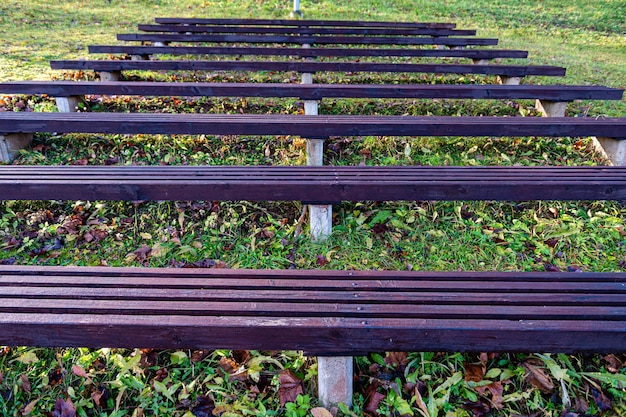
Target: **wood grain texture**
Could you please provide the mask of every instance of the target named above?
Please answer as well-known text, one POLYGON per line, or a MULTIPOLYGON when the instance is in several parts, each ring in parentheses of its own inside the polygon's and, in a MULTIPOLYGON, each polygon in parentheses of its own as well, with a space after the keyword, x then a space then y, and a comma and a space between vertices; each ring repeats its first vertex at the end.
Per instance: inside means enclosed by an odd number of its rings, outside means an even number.
POLYGON ((118 347, 269 349, 299 349, 317 355, 356 354, 372 351, 474 350, 505 351, 597 352, 622 351, 626 343, 626 273, 548 273, 434 272, 271 270, 177 269, 72 267, 0 266, 0 327, 0 345, 118 347), (306 291, 321 295, 307 301, 306 291))

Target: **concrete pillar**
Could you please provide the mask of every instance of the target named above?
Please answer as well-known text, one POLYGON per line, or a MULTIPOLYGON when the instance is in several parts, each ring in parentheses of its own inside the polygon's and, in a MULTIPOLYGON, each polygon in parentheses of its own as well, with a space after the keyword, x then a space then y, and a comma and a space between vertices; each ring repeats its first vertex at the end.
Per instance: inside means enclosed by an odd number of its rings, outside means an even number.
POLYGON ((564 117, 567 104, 566 102, 559 102, 547 100, 541 100, 537 99, 536 102, 535 107, 543 116, 548 117, 564 117))
POLYGON ((121 71, 113 71, 109 72, 105 71, 101 71, 100 73, 99 71, 100 79, 101 81, 106 82, 113 82, 120 81, 121 79, 121 71))
POLYGON ((318 396, 321 404, 326 408, 331 408, 339 403, 343 403, 350 407, 352 406, 353 382, 353 357, 318 357, 318 396))
POLYGON ((149 55, 147 54, 133 54, 135 55, 131 55, 131 60, 136 61, 140 61, 149 60, 149 55))
POLYGON ((472 58, 472 63, 475 65, 488 65, 491 60, 489 59, 478 59, 472 58))
POLYGON ((57 107, 59 112, 76 112, 80 103, 84 101, 82 96, 70 96, 68 97, 56 97, 55 99, 57 107))
POLYGON ((168 46, 169 44, 169 42, 158 42, 158 41, 153 43, 153 46, 158 47, 168 46))
POLYGON ((7 134, 0 134, 0 163, 9 163, 13 161, 19 152, 19 150, 27 147, 32 141, 33 137, 33 133, 9 133, 7 134))
POLYGON ((507 85, 519 85, 521 80, 521 77, 514 77, 504 76, 498 75, 498 81, 500 84, 507 85))
POLYGON ((593 145, 596 151, 600 153, 605 157, 610 160, 611 164, 615 166, 626 166, 626 138, 622 139, 618 139, 602 137, 593 138, 593 145))

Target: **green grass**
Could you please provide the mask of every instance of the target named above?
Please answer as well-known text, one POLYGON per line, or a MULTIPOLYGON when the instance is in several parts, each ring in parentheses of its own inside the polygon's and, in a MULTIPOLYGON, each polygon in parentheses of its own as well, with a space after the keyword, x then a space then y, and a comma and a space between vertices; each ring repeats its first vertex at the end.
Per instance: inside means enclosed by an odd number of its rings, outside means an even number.
MULTIPOLYGON (((305 268, 427 270, 517 270, 622 271, 626 270, 625 206, 615 202, 536 202, 514 203, 473 202, 347 203, 334 207, 334 233, 325 243, 311 243, 300 203, 273 204, 210 202, 126 203, 122 202, 11 202, 0 202, 0 262, 16 264, 142 266, 178 267, 186 265, 243 268, 305 268)), ((316 404, 316 362, 295 352, 165 351, 10 348, 0 350, 0 407, 5 415, 48 415, 61 407, 58 399, 71 400, 79 416, 245 416, 249 415, 306 416, 316 404), (279 374, 287 368, 305 383, 302 397, 281 407, 279 374)), ((373 354, 356 359, 355 404, 351 410, 341 408, 338 415, 493 416, 626 415, 625 355, 575 355, 415 353, 373 354)), ((500 47, 530 50, 529 63, 567 66, 566 78, 531 77, 526 83, 598 84, 626 88, 625 2, 621 1, 437 1, 401 1, 301 2, 306 18, 425 21, 456 21, 460 28, 476 28, 481 37, 499 37, 500 47)), ((65 78, 82 80, 93 78, 93 73, 57 73, 48 68, 49 59, 86 58, 88 44, 112 44, 116 33, 127 32, 157 16, 244 17, 287 18, 291 1, 77 1, 9 0, 0 4, 0 30, 4 43, 0 59, 0 80, 65 78)), ((294 137, 71 135, 40 134, 15 164, 261 164, 292 165, 305 163, 304 140, 294 137)), ((585 165, 606 163, 591 148, 587 138, 426 138, 358 137, 327 140, 326 164, 516 165, 585 165)), ((324 100, 319 108, 323 114, 368 114, 536 116, 530 101, 470 100, 363 100, 324 100)), ((256 99, 91 97, 81 111, 247 113, 301 114, 300 100, 256 99)), ((298 82, 298 74, 253 73, 130 73, 133 79, 276 82, 298 82)), ((317 80, 329 82, 476 83, 493 82, 492 77, 415 75, 323 74, 317 80)), ((626 101, 613 102, 580 101, 568 104, 568 116, 626 116, 626 101)), ((54 111, 53 101, 47 97, 3 97, 0 111, 54 111)))

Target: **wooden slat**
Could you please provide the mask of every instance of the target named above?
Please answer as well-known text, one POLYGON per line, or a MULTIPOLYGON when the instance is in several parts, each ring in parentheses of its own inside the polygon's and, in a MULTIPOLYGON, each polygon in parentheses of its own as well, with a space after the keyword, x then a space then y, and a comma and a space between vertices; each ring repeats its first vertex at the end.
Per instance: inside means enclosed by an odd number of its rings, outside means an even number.
POLYGON ((366 84, 359 85, 319 84, 239 83, 190 83, 168 82, 101 82, 43 81, 15 81, 0 83, 0 93, 11 94, 45 94, 57 97, 80 95, 127 95, 160 96, 259 97, 297 97, 303 99, 344 98, 404 98, 419 99, 423 98, 474 99, 538 99, 556 101, 569 101, 581 99, 592 100, 622 100, 623 90, 599 86, 541 85, 489 85, 481 84, 459 85, 455 84, 433 85, 388 85, 366 84))
POLYGON ((301 349, 313 354, 355 354, 379 350, 452 350, 526 351, 531 350, 567 352, 580 351, 619 351, 626 341, 626 273, 427 272, 363 271, 177 269, 15 266, 0 266, 0 345, 116 347, 269 349, 301 349), (312 299, 292 289, 304 284, 321 297, 312 299), (411 284, 429 282, 433 291, 411 290, 411 284), (364 290, 353 283, 379 285, 378 291, 364 290), (226 290, 218 290, 207 282, 232 285, 226 290), (591 293, 570 290, 572 285, 580 289, 596 287, 591 293), (114 286, 115 280, 128 283, 130 287, 114 286), (524 284, 529 291, 515 290, 517 284, 524 284), (490 285, 501 287, 499 292, 489 292, 490 285), (476 285, 472 292, 463 288, 472 283, 476 285), (328 289, 329 283, 342 284, 334 289, 328 289), (388 292, 387 288, 404 289, 399 292, 388 292))
POLYGON ((307 20, 303 19, 299 20, 287 19, 242 19, 220 18, 187 18, 172 17, 168 18, 154 18, 155 22, 161 24, 177 24, 200 25, 236 25, 259 26, 276 26, 299 27, 345 27, 386 28, 445 28, 450 29, 456 27, 456 23, 446 22, 412 22, 390 21, 360 21, 338 20, 307 20))
POLYGON ((337 136, 494 136, 502 137, 525 136, 564 137, 596 136, 622 138, 626 135, 626 118, 616 118, 526 117, 389 116, 339 116, 269 115, 172 114, 130 113, 50 113, 28 112, 0 112, 0 132, 57 132, 145 134, 213 134, 254 135, 297 135, 322 138, 337 136))
POLYGON ((283 26, 229 25, 199 25, 165 24, 152 25, 148 24, 138 24, 138 30, 145 32, 179 33, 183 34, 187 33, 236 34, 262 34, 337 35, 383 36, 476 36, 476 30, 440 28, 436 27, 410 28, 397 28, 393 27, 383 28, 335 27, 313 26, 287 27, 283 26))
POLYGON ((490 38, 432 37, 376 36, 305 35, 297 36, 292 35, 218 34, 168 34, 152 33, 148 34, 126 33, 117 35, 117 40, 122 41, 178 42, 217 43, 273 44, 346 45, 440 45, 453 46, 498 45, 498 39, 490 38))
POLYGON ((491 65, 453 64, 368 63, 342 62, 301 62, 279 61, 235 61, 163 60, 157 61, 137 60, 60 60, 50 61, 51 69, 95 70, 100 71, 142 70, 164 71, 168 70, 201 71, 289 71, 309 73, 322 72, 388 72, 466 74, 485 74, 523 77, 532 75, 553 76, 565 76, 565 68, 550 66, 491 65))
POLYGON ((319 57, 358 57, 362 56, 373 57, 442 57, 484 59, 507 58, 527 58, 529 52, 521 50, 482 49, 454 49, 394 48, 390 49, 376 48, 310 48, 288 47, 239 47, 217 46, 163 46, 125 45, 88 45, 89 53, 122 53, 134 55, 160 54, 179 55, 223 55, 246 56, 288 56, 308 58, 319 57))
POLYGON ((377 172, 377 167, 361 167, 357 170, 338 167, 310 167, 293 172, 290 167, 244 167, 232 169, 228 167, 196 167, 190 170, 172 166, 159 167, 157 171, 150 167, 87 167, 73 166, 46 168, 41 166, 13 168, 0 166, 0 198, 12 200, 165 200, 294 201, 333 203, 342 201, 457 200, 626 200, 626 167, 576 167, 568 174, 568 169, 544 167, 504 167, 460 169, 446 167, 426 168, 425 173, 420 173, 423 167, 407 167, 399 169, 397 176, 392 167, 377 172))

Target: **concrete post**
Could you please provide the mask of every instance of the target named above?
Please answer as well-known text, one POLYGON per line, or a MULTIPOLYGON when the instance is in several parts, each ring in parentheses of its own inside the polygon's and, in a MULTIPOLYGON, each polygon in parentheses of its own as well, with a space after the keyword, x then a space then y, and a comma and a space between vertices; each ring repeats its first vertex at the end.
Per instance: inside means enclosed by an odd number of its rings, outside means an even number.
POLYGON ((13 161, 19 152, 19 150, 27 147, 32 141, 33 137, 33 133, 10 133, 8 134, 0 134, 0 163, 9 163, 13 161))
POLYGON ((566 102, 559 102, 547 100, 541 100, 537 99, 536 102, 535 107, 543 116, 548 117, 564 117, 567 104, 566 102))
POLYGON ((59 112, 76 112, 78 108, 79 103, 83 102, 83 96, 70 96, 68 97, 56 97, 55 99, 57 107, 59 112))
POLYGON ((131 60, 134 61, 142 61, 149 60, 149 55, 147 54, 133 54, 135 55, 131 55, 131 60))
POLYGON ((514 77, 504 76, 498 75, 498 81, 500 84, 507 85, 519 85, 521 80, 521 77, 514 77))
POLYGON ((475 65, 488 65, 491 60, 489 59, 480 59, 472 58, 472 63, 475 65))
POLYGON ((610 160, 611 164, 615 166, 626 166, 626 138, 622 139, 618 139, 602 137, 593 138, 593 145, 596 151, 600 153, 605 157, 610 160))
POLYGON ((353 382, 353 357, 318 357, 318 396, 321 403, 327 409, 337 405, 339 403, 343 403, 350 407, 352 406, 353 382))
MULTIPOLYGON (((331 234, 332 230, 332 205, 309 205, 310 225, 311 238, 315 241, 323 240, 331 234)), ((307 166, 323 166, 324 139, 306 139, 307 145, 307 166)), ((318 115, 318 101, 314 100, 304 100, 304 107, 305 115, 318 115)), ((313 84, 313 78, 311 73, 302 73, 302 84, 313 84)), ((303 45, 303 47, 308 47, 308 45, 303 45)))
POLYGON ((113 71, 109 72, 105 71, 101 71, 99 72, 100 78, 100 80, 104 82, 116 82, 121 80, 121 71, 113 71))

